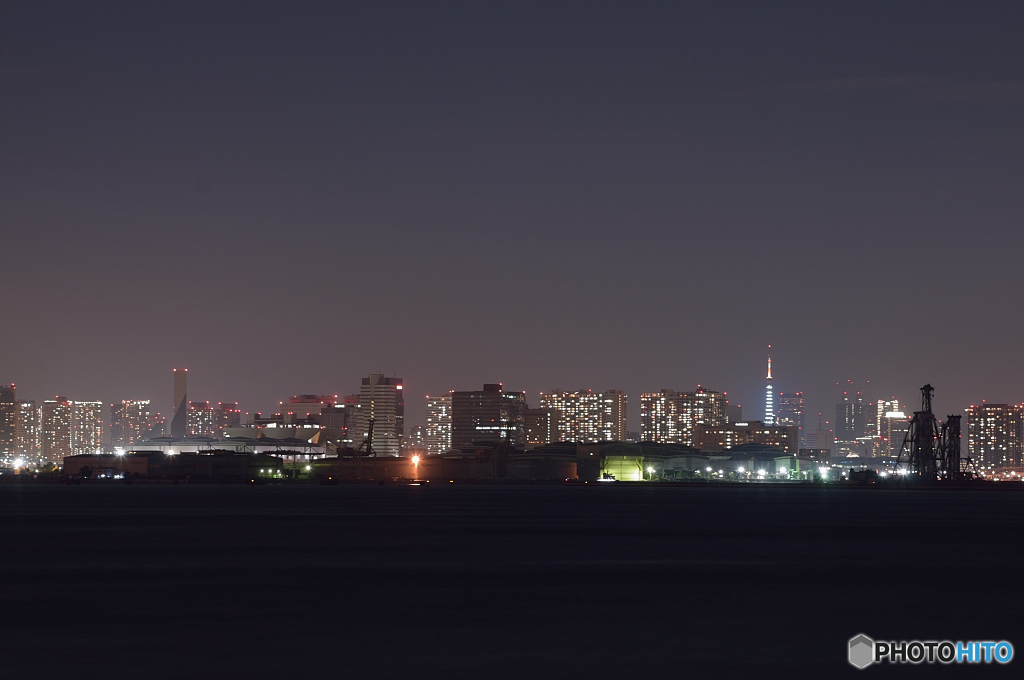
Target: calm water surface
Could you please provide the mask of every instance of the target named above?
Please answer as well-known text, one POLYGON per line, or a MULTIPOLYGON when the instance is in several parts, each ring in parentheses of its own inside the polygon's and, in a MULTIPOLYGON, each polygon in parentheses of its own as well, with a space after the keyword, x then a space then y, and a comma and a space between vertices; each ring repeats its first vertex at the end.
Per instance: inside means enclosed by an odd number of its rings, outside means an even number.
POLYGON ((886 491, 836 488, 557 486, 89 486, 5 485, 0 487, 1 676, 44 678, 584 677, 589 678, 942 676, 1011 677, 1024 665, 1024 549, 1024 492, 886 491), (878 639, 1009 639, 1021 657, 1007 667, 873 667, 861 672, 845 664, 845 642, 860 631, 878 639))

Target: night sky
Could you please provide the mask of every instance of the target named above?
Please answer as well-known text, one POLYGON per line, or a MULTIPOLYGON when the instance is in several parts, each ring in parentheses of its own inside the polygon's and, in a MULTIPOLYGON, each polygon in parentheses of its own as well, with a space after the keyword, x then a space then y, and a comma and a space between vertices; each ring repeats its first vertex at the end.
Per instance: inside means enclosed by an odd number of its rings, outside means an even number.
POLYGON ((1024 3, 805 2, 801 3, 360 3, 4 3, 0 8, 0 382, 17 382, 19 398, 152 399, 166 415, 171 408, 171 367, 190 368, 190 399, 239 402, 244 411, 266 410, 295 392, 352 393, 369 371, 404 377, 409 426, 423 421, 423 395, 500 381, 536 400, 541 389, 625 389, 630 395, 630 429, 639 429, 639 392, 703 386, 727 392, 748 418, 761 417, 766 346, 772 343, 777 390, 806 392, 809 412, 833 416, 838 382, 872 383, 867 396, 917 401, 919 386, 931 382, 940 416, 981 400, 1024 402, 1020 264, 1024 207, 1024 3))

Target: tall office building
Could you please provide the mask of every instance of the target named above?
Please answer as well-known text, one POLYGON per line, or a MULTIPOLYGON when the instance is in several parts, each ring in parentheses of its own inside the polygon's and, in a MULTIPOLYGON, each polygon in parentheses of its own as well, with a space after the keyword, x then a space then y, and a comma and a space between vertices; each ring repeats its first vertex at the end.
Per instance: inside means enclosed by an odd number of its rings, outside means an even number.
POLYGON ((559 414, 554 408, 543 408, 529 409, 524 410, 524 424, 525 448, 528 450, 560 440, 558 424, 559 420, 559 414))
POLYGON ((163 434, 162 429, 157 430, 157 422, 160 416, 151 412, 151 400, 123 400, 110 406, 110 422, 109 422, 111 445, 115 448, 129 449, 138 442, 163 434))
POLYGON ((428 454, 438 454, 450 450, 452 443, 452 397, 451 393, 434 397, 427 395, 425 441, 428 454))
POLYGON ((840 449, 853 444, 859 439, 871 435, 869 424, 869 406, 865 404, 861 392, 843 391, 841 401, 836 404, 836 416, 833 430, 835 440, 840 449))
MULTIPOLYGON (((877 416, 879 424, 878 429, 882 456, 896 458, 900 453, 906 435, 909 428, 909 418, 900 410, 884 410, 877 416)), ((898 402, 893 400, 890 407, 898 408, 898 402)))
POLYGON ((170 429, 170 436, 177 439, 186 438, 188 431, 187 373, 187 369, 173 369, 173 402, 170 429))
POLYGON ((194 437, 215 438, 217 435, 214 422, 214 414, 213 409, 208 401, 190 401, 187 412, 187 432, 189 437, 194 437))
POLYGON ((798 440, 802 448, 804 445, 804 419, 805 401, 803 392, 788 393, 779 393, 779 402, 778 417, 776 425, 793 427, 797 428, 798 440))
POLYGON ((404 431, 404 401, 403 382, 401 378, 389 377, 379 374, 372 374, 362 379, 358 415, 358 434, 355 440, 359 444, 369 436, 369 420, 373 420, 373 436, 372 443, 374 451, 377 455, 399 456, 401 450, 404 431))
POLYGON ((103 447, 103 403, 98 401, 72 401, 72 450, 75 455, 95 453, 103 447))
POLYGON ((1020 467, 1022 463, 1022 442, 1024 435, 1024 409, 1021 405, 993 404, 983 404, 979 406, 972 406, 967 409, 968 443, 968 455, 980 467, 988 469, 1003 467, 1020 467))
POLYGON ((875 432, 880 435, 883 427, 883 422, 886 414, 892 412, 901 412, 899 401, 895 398, 888 400, 878 399, 873 412, 874 418, 875 432))
POLYGON ((14 455, 16 447, 17 421, 17 404, 15 396, 15 386, 12 382, 9 386, 0 385, 0 455, 8 457, 14 455))
POLYGON ((468 445, 477 440, 499 441, 507 436, 515 446, 525 446, 525 413, 526 407, 525 392, 505 392, 501 383, 496 384, 485 384, 481 391, 456 391, 452 393, 452 446, 456 448, 468 445))
POLYGON ((624 392, 616 389, 597 394, 591 390, 574 392, 556 391, 548 393, 541 393, 540 406, 557 412, 558 440, 578 442, 626 441, 626 416, 627 398, 624 392))
POLYGON ((16 434, 15 453, 20 456, 35 459, 40 455, 40 412, 33 400, 17 401, 16 408, 17 415, 16 424, 16 434))
POLYGON ((641 393, 641 440, 665 443, 676 443, 694 446, 695 426, 720 427, 728 423, 725 394, 698 386, 697 390, 690 392, 678 392, 666 389, 656 393, 641 393))
POLYGON ((775 410, 775 402, 773 380, 771 366, 771 357, 770 355, 771 345, 768 345, 768 352, 766 386, 764 426, 774 426, 776 417, 775 410))
POLYGON ((70 401, 58 396, 54 399, 43 401, 40 408, 40 424, 41 458, 49 462, 62 462, 63 458, 72 454, 72 428, 73 406, 70 401))

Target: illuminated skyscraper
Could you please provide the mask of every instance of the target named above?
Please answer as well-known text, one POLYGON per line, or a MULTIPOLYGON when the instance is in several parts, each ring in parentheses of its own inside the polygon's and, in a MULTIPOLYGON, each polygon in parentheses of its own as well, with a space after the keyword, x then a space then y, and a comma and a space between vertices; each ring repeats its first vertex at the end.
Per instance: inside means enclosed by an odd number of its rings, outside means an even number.
POLYGON ((764 419, 764 425, 769 427, 775 425, 775 406, 774 389, 772 381, 771 360, 770 351, 772 346, 768 345, 768 367, 766 381, 765 414, 764 419))
POLYGON ((680 443, 682 435, 681 421, 677 413, 677 394, 674 390, 664 389, 659 392, 653 393, 642 393, 640 397, 640 441, 649 441, 663 443, 680 443))
POLYGON ((75 400, 72 404, 72 450, 74 454, 90 454, 102 449, 103 441, 103 422, 102 417, 103 407, 102 402, 96 401, 84 402, 75 400))
MULTIPOLYGON (((890 402, 884 402, 885 408, 878 417, 878 429, 882 452, 882 456, 895 458, 899 455, 904 439, 909 427, 909 419, 902 411, 898 410, 898 401, 894 399, 890 402)), ((879 404, 884 403, 879 400, 879 404)))
POLYGON ((170 431, 170 436, 179 439, 185 438, 188 433, 188 421, 187 382, 187 369, 173 369, 174 389, 170 431))
POLYGON ((641 441, 648 441, 694 445, 695 426, 720 427, 727 423, 726 406, 727 402, 723 393, 709 390, 699 386, 694 392, 678 392, 666 389, 656 393, 641 393, 641 441))
POLYGON ((626 414, 627 398, 624 392, 618 390, 596 393, 590 390, 575 392, 556 391, 549 393, 541 393, 540 407, 554 410, 557 414, 558 441, 592 442, 603 441, 626 441, 626 414))
POLYGON ((426 415, 425 442, 428 454, 438 454, 450 450, 452 442, 452 397, 451 393, 436 397, 427 396, 426 415))
POLYGON ((15 396, 15 386, 12 382, 9 386, 0 385, 0 456, 9 457, 14 455, 16 447, 17 421, 17 408, 15 396))
POLYGON ((43 460, 50 462, 62 462, 63 458, 72 454, 72 425, 73 407, 71 402, 60 397, 43 401, 40 410, 40 422, 41 456, 43 460))
POLYGON ((883 426, 883 422, 886 413, 895 412, 899 412, 900 408, 898 400, 894 398, 890 400, 885 400, 881 399, 877 400, 875 408, 874 421, 876 425, 876 430, 881 436, 881 430, 883 426))
POLYGON ((404 401, 403 382, 401 378, 387 377, 382 374, 372 374, 362 379, 358 415, 358 427, 355 442, 360 443, 368 437, 370 419, 374 423, 372 446, 377 455, 399 456, 404 433, 404 401))
POLYGON ((17 412, 15 453, 20 456, 36 459, 40 454, 40 412, 34 401, 18 401, 16 405, 17 412))
POLYGON ((995 404, 983 404, 979 406, 972 406, 967 409, 968 435, 968 455, 979 466, 986 469, 1010 466, 1021 467, 1024 435, 1024 409, 1019 405, 995 404))
POLYGON ((187 413, 187 431, 189 437, 201 437, 216 438, 217 432, 214 423, 214 415, 212 407, 208 401, 190 401, 187 413))

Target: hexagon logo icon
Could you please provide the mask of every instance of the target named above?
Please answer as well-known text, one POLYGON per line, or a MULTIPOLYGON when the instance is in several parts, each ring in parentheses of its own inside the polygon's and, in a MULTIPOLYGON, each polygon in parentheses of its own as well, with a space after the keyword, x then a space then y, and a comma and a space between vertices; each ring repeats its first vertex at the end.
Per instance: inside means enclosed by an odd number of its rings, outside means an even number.
POLYGON ((874 655, 874 641, 862 633, 849 640, 848 651, 848 657, 849 663, 859 669, 863 669, 872 664, 874 655))

